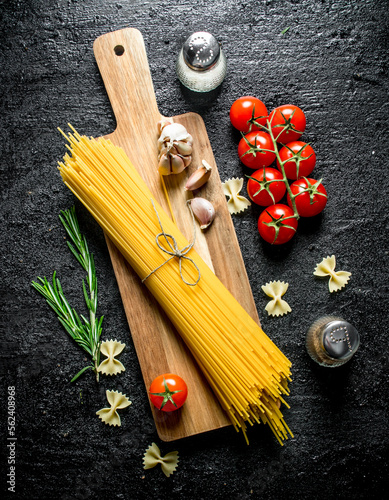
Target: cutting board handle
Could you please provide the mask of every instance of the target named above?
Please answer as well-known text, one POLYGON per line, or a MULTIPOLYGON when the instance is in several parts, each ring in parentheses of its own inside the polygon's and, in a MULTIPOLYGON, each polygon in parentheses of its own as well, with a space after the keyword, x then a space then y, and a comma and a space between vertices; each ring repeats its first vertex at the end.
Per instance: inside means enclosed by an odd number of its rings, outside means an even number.
POLYGON ((95 41, 93 47, 94 53, 117 123, 117 130, 125 129, 127 134, 133 132, 138 137, 142 137, 142 125, 139 121, 139 116, 148 116, 154 124, 160 117, 156 100, 144 43, 142 35, 137 29, 127 28, 99 36, 95 41))

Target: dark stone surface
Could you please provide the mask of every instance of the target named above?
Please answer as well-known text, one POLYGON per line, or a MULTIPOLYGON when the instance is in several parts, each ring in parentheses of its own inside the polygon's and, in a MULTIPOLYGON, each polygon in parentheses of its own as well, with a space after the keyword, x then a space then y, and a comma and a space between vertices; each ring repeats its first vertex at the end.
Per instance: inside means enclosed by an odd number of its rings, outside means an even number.
POLYGON ((388 100, 388 3, 384 0, 224 1, 128 1, 17 0, 0 2, 1 22, 1 223, 4 230, 1 247, 1 487, 7 489, 7 386, 16 386, 16 493, 6 498, 31 499, 182 499, 266 499, 383 498, 388 484, 387 390, 388 374, 387 320, 388 298, 387 196, 389 191, 387 167, 388 100), (30 285, 32 279, 57 271, 71 303, 80 303, 83 273, 66 248, 58 213, 74 203, 73 196, 61 183, 55 164, 64 154, 63 140, 55 128, 71 122, 80 132, 98 136, 111 132, 116 125, 92 52, 92 43, 98 35, 129 26, 138 28, 144 36, 159 109, 166 116, 197 110, 203 116, 222 179, 246 174, 235 153, 239 135, 230 128, 228 110, 235 98, 254 93, 270 108, 289 102, 299 105, 307 115, 306 141, 312 142, 318 157, 315 176, 323 179, 330 197, 323 216, 301 223, 297 237, 281 249, 262 244, 255 228, 259 209, 255 207, 233 219, 264 330, 293 361, 293 380, 286 419, 296 436, 280 448, 268 428, 259 425, 249 431, 250 447, 231 428, 172 443, 161 443, 156 434, 146 394, 102 232, 80 204, 76 203, 80 224, 95 255, 100 287, 99 313, 106 315, 103 338, 117 338, 128 345, 121 357, 127 372, 113 379, 104 378, 98 386, 90 374, 71 385, 68 380, 83 366, 84 356, 62 330, 53 314, 30 285), (174 72, 175 57, 186 35, 199 30, 211 31, 222 43, 228 59, 228 74, 217 99, 208 107, 194 104, 185 99, 174 72), (309 360, 304 344, 305 333, 311 322, 323 314, 338 314, 354 324, 361 333, 361 349, 349 364, 337 369, 322 369, 309 360), (336 254, 339 268, 353 272, 348 286, 338 294, 329 294, 326 282, 315 280, 311 273, 323 257, 336 254), (122 413, 122 428, 105 427, 94 413, 106 404, 105 389, 120 389, 131 398, 133 405, 122 413), (261 284, 280 279, 290 283, 286 297, 293 311, 282 318, 267 317, 261 284), (179 450, 180 462, 177 472, 167 480, 159 469, 142 470, 142 453, 155 440, 163 452, 179 450))

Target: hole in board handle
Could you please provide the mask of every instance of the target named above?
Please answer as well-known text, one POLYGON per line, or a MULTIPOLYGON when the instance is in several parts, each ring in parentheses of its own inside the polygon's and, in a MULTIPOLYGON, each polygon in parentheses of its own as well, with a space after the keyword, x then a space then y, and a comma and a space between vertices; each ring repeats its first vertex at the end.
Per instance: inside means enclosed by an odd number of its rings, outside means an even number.
POLYGON ((123 46, 122 45, 118 45, 114 47, 114 51, 117 56, 122 56, 124 54, 125 50, 123 46))

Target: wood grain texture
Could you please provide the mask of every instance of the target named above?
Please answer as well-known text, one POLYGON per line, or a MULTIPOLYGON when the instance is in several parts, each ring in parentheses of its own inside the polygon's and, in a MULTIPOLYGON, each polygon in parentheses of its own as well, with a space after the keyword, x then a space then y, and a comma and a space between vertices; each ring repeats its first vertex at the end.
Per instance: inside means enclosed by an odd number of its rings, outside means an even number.
MULTIPOLYGON (((146 388, 157 375, 169 372, 177 373, 187 381, 189 389, 189 397, 183 408, 179 411, 169 414, 152 409, 159 437, 166 442, 227 426, 230 422, 212 392, 192 356, 162 310, 107 236, 108 247, 146 388)), ((157 123, 162 117, 158 109, 141 32, 129 28, 101 36, 94 42, 94 52, 117 122, 117 130, 105 137, 123 148, 165 211, 170 213, 157 170, 157 123)), ((182 174, 164 177, 175 220, 180 230, 191 241, 193 237, 193 227, 186 201, 193 195, 183 189, 186 179, 205 159, 213 168, 210 180, 198 193, 214 204, 217 215, 211 227, 203 233, 197 225, 195 249, 228 289, 255 320, 259 322, 247 275, 226 201, 212 150, 202 118, 196 113, 187 113, 173 118, 176 122, 182 123, 194 138, 194 151, 191 165, 182 174)))

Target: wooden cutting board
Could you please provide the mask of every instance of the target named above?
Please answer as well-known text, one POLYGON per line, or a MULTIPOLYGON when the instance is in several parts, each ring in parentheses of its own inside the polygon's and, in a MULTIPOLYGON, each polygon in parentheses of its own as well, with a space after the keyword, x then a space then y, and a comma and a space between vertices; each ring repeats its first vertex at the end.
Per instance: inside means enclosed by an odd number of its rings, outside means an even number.
MULTIPOLYGON (((161 440, 171 441, 230 425, 230 421, 224 413, 193 358, 162 310, 107 236, 107 242, 113 266, 147 391, 155 376, 170 372, 180 375, 187 383, 189 392, 187 402, 180 410, 169 413, 158 411, 151 405, 158 434, 161 440)), ((166 212, 170 213, 157 168, 158 140, 157 123, 162 117, 158 110, 142 35, 137 29, 128 28, 98 37, 94 44, 94 54, 117 121, 117 129, 107 137, 124 150, 166 212)), ((194 139, 194 150, 192 163, 182 174, 165 177, 166 187, 177 224, 189 241, 193 239, 193 226, 186 203, 191 194, 183 189, 187 178, 205 159, 213 168, 210 180, 197 194, 210 200, 214 205, 217 215, 212 225, 204 233, 197 227, 195 248, 224 284, 252 317, 259 323, 257 312, 243 261, 212 150, 202 118, 193 112, 172 117, 175 122, 183 124, 194 139)))

